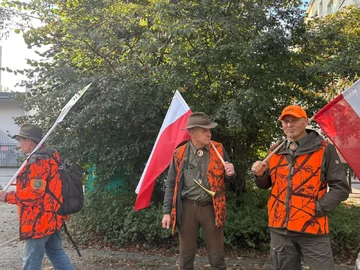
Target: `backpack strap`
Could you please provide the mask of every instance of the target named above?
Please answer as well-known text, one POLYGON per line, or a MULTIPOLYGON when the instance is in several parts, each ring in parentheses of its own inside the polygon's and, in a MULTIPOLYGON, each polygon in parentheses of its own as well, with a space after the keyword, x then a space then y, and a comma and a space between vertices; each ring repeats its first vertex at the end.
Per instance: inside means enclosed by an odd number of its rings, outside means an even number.
MULTIPOLYGON (((46 147, 47 148, 39 149, 41 150, 45 149, 39 153, 37 151, 35 159, 36 158, 43 159, 51 159, 55 161, 59 169, 61 165, 60 161, 57 160, 54 155, 56 151, 50 148, 46 147)), ((47 181, 47 183, 45 191, 47 193, 60 205, 62 204, 58 197, 56 197, 54 193, 49 189, 48 185, 49 181, 47 181)))

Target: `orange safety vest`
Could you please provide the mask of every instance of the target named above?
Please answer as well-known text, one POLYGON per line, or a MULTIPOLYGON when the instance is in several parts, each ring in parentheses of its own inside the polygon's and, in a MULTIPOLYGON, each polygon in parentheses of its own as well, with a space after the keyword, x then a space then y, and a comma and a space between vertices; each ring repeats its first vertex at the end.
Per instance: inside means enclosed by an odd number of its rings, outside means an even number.
POLYGON ((27 165, 24 167, 17 177, 16 190, 8 193, 6 199, 9 204, 14 204, 18 205, 20 240, 31 238, 36 239, 52 234, 60 230, 67 216, 61 216, 56 213, 60 206, 59 202, 62 202, 62 195, 61 197, 62 186, 58 169, 58 164, 54 159, 61 160, 57 152, 54 153, 53 158, 49 157, 48 155, 36 152, 28 161, 27 165), (57 197, 56 201, 53 196, 57 197))
MULTIPOLYGON (((224 167, 216 153, 214 149, 210 145, 209 150, 210 157, 209 160, 209 164, 207 172, 207 177, 211 190, 215 192, 215 196, 212 198, 215 215, 215 223, 217 228, 224 226, 225 221, 226 217, 226 205, 225 188, 224 175, 225 171, 224 167)), ((178 193, 178 187, 180 179, 180 173, 183 163, 185 157, 186 147, 189 144, 186 144, 175 150, 174 156, 176 175, 174 192, 172 204, 171 218, 172 222, 172 233, 174 233, 176 226, 176 210, 177 212, 176 204, 178 193)), ((222 144, 217 142, 213 141, 213 144, 223 158, 223 151, 222 144)))
POLYGON ((314 152, 297 156, 292 167, 288 162, 285 155, 279 155, 275 154, 269 161, 269 166, 272 184, 271 193, 268 203, 268 209, 269 227, 278 228, 285 228, 291 231, 299 232, 316 235, 329 233, 328 217, 316 217, 316 201, 323 197, 327 190, 327 184, 325 180, 321 181, 321 168, 323 160, 323 156, 326 146, 326 142, 322 142, 322 147, 314 152))

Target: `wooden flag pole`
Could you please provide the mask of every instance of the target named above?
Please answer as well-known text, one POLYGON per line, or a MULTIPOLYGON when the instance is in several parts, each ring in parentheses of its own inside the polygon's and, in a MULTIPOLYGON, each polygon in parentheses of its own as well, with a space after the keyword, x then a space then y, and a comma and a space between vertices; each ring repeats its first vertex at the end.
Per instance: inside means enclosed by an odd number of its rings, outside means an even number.
POLYGON ((277 146, 262 162, 265 163, 281 148, 284 144, 285 142, 285 140, 277 146))
MULTIPOLYGON (((279 150, 284 144, 286 140, 285 140, 277 146, 262 162, 265 163, 276 153, 279 151, 279 150)), ((308 119, 308 123, 309 123, 314 120, 314 116, 308 119)))
POLYGON ((210 141, 211 145, 215 151, 217 155, 221 161, 225 168, 225 162, 221 155, 220 154, 217 150, 213 143, 211 142, 213 141, 210 141))

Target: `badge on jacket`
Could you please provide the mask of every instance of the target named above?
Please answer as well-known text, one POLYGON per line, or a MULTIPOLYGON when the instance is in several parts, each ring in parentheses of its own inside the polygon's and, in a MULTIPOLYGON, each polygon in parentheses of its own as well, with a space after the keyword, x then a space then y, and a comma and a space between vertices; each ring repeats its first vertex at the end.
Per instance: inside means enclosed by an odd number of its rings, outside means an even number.
POLYGON ((44 184, 43 185, 43 181, 40 177, 40 179, 38 178, 34 178, 36 179, 30 179, 30 186, 34 189, 38 191, 38 190, 42 189, 44 184))

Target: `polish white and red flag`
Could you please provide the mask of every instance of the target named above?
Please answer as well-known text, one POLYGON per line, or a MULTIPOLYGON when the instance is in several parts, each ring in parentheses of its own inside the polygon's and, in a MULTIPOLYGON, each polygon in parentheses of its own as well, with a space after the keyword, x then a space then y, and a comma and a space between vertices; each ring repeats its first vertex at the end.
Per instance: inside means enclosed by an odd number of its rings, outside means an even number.
POLYGON ((358 177, 360 177, 360 80, 358 80, 350 87, 315 114, 314 118, 324 132, 330 139, 337 148, 340 153, 358 177))
POLYGON ((187 104, 178 91, 176 91, 166 115, 154 145, 151 153, 144 170, 135 192, 138 193, 134 208, 135 212, 149 206, 150 204, 152 194, 156 179, 170 164, 174 151, 179 144, 184 141, 190 139, 187 130, 181 130, 187 125, 188 117, 192 112, 187 104))

